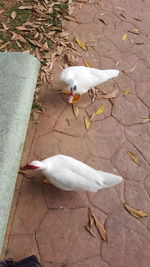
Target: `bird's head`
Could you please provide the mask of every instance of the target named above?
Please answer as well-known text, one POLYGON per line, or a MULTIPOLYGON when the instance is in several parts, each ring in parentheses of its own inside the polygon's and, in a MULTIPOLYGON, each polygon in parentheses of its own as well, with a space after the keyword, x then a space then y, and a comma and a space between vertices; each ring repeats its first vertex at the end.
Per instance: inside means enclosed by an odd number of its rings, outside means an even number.
POLYGON ((73 102, 73 97, 78 94, 78 87, 77 83, 73 80, 70 80, 70 84, 68 90, 69 88, 70 94, 69 95, 68 102, 71 103, 73 102))
POLYGON ((35 160, 37 161, 32 161, 31 163, 27 164, 23 167, 20 167, 21 170, 30 170, 28 169, 35 170, 41 170, 45 168, 45 164, 43 162, 39 161, 35 160))

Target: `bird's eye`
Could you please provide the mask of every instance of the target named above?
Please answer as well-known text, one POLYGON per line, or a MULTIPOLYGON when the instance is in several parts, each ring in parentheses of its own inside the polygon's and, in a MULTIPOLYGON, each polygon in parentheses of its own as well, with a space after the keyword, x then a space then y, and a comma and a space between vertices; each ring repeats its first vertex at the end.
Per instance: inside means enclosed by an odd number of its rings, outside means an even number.
POLYGON ((77 86, 75 85, 73 88, 74 92, 75 91, 77 90, 77 86))

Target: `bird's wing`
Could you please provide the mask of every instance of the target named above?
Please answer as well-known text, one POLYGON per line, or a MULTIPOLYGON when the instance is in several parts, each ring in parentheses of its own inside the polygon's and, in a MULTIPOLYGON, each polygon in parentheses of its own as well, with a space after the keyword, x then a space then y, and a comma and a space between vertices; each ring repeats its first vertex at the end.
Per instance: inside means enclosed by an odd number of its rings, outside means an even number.
POLYGON ((52 168, 50 172, 50 178, 55 185, 60 188, 66 190, 77 190, 92 191, 96 191, 101 188, 102 188, 102 178, 100 174, 94 169, 87 165, 77 160, 67 156, 63 155, 58 155, 53 157, 52 162, 52 168))
POLYGON ((108 173, 107 172, 97 171, 100 175, 103 175, 103 188, 106 188, 114 186, 122 182, 123 180, 124 179, 120 176, 114 174, 108 173))

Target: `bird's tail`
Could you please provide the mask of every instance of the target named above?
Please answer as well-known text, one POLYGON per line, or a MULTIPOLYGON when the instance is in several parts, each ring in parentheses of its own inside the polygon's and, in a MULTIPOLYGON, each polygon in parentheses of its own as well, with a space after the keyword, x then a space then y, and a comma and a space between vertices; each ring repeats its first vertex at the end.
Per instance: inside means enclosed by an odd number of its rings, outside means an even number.
POLYGON ((103 188, 106 188, 114 186, 122 182, 123 180, 123 178, 122 177, 117 175, 104 172, 98 171, 103 177, 103 188))
POLYGON ((106 70, 101 70, 103 71, 103 75, 107 78, 106 79, 114 78, 118 76, 119 74, 119 70, 116 70, 108 69, 106 70))

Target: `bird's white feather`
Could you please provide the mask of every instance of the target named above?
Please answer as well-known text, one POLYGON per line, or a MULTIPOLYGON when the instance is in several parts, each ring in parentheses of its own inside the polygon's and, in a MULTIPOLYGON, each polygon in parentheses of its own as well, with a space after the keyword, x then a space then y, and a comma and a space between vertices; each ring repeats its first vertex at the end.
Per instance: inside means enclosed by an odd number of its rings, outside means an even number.
POLYGON ((109 69, 105 70, 101 70, 93 68, 91 68, 83 66, 74 66, 64 69, 61 73, 60 78, 61 82, 65 83, 68 87, 67 88, 69 92, 73 86, 76 85, 77 87, 76 93, 79 94, 83 94, 87 92, 90 89, 110 79, 118 76, 119 72, 119 70, 113 70, 109 69))
POLYGON ((113 186, 121 182, 122 181, 122 177, 116 175, 103 172, 95 169, 82 162, 75 159, 74 158, 63 155, 57 155, 46 159, 42 161, 44 167, 41 168, 41 170, 48 180, 57 187, 61 189, 71 191, 71 190, 75 190, 88 191, 95 192, 100 189, 113 186))

